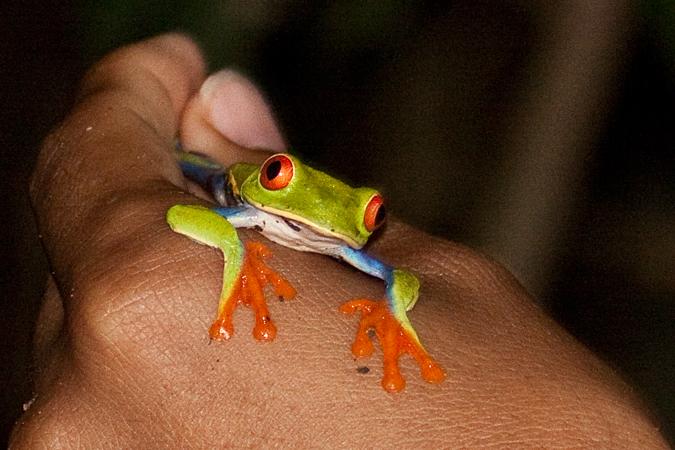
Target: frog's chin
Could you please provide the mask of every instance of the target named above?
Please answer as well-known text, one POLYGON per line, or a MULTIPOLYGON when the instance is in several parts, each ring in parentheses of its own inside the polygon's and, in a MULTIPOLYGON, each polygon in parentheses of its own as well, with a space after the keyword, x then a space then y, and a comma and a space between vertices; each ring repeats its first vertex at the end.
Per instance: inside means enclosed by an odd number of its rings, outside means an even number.
POLYGON ((293 219, 287 218, 258 209, 256 215, 255 225, 254 228, 264 236, 272 241, 299 251, 312 252, 330 255, 335 254, 337 249, 347 246, 352 246, 350 242, 335 236, 324 234, 304 223, 293 219))

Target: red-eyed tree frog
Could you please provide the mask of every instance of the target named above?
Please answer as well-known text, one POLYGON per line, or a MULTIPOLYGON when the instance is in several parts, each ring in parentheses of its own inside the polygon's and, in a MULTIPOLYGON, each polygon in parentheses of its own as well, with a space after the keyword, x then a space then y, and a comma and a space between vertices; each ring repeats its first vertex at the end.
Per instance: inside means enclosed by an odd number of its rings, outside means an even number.
POLYGON ((386 285, 386 301, 351 300, 340 308, 343 313, 353 314, 359 310, 362 314, 352 352, 357 357, 369 356, 374 348, 368 333, 373 328, 383 348, 384 370, 382 385, 389 392, 402 390, 406 384, 399 371, 398 358, 406 351, 421 365, 422 377, 428 382, 440 382, 445 374, 424 349, 406 314, 414 305, 418 296, 419 283, 416 277, 406 270, 393 268, 368 255, 362 248, 373 232, 385 221, 385 207, 381 195, 372 188, 353 188, 330 176, 303 164, 295 157, 288 154, 277 154, 270 157, 260 166, 247 163, 235 163, 228 170, 206 156, 183 151, 177 144, 176 153, 181 169, 186 177, 211 193, 220 206, 212 208, 194 205, 176 205, 169 209, 166 219, 172 229, 201 243, 220 249, 225 257, 224 276, 217 317, 209 331, 211 338, 227 341, 233 333, 232 315, 238 304, 250 305, 256 314, 254 337, 262 341, 272 341, 276 334, 276 328, 270 316, 261 287, 271 282, 277 297, 291 299, 297 294, 292 286, 262 262, 271 254, 263 244, 251 241, 244 247, 237 234, 236 228, 253 228, 272 241, 297 250, 321 253, 346 262, 366 273, 383 280, 386 285))

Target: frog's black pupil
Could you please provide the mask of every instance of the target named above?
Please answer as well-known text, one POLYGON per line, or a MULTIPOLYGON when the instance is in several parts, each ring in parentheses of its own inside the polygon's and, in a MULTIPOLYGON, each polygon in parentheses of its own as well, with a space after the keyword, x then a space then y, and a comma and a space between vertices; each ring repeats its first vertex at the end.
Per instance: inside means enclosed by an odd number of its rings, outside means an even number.
POLYGON ((382 204, 379 208, 376 215, 375 221, 375 225, 378 226, 384 221, 386 214, 386 208, 384 204, 382 204))
POLYGON ((267 166, 266 171, 266 176, 268 180, 272 180, 278 176, 281 169, 281 162, 279 161, 273 161, 267 166))

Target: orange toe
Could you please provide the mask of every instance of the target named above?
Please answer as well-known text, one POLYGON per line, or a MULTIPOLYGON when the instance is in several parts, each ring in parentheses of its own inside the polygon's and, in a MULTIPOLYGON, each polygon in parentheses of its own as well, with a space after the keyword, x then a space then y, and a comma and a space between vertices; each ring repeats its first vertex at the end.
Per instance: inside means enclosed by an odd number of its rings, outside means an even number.
POLYGON ((242 305, 248 305, 253 309, 256 319, 256 324, 253 330, 254 337, 261 341, 271 341, 276 337, 277 329, 271 318, 262 288, 269 283, 273 284, 276 295, 288 299, 293 298, 296 294, 295 289, 284 279, 268 267, 262 260, 270 257, 271 253, 262 243, 254 242, 248 242, 245 247, 246 251, 240 269, 240 274, 235 287, 232 291, 230 298, 222 300, 223 305, 216 320, 211 327, 209 333, 212 338, 219 340, 228 340, 233 334, 232 316, 237 306, 242 305))
POLYGON ((413 335, 409 332, 398 322, 385 301, 376 302, 366 299, 358 299, 347 303, 341 307, 341 312, 352 315, 358 310, 362 313, 356 338, 351 351, 356 357, 369 356, 373 350, 373 345, 368 334, 369 329, 374 329, 383 350, 384 376, 381 384, 384 389, 390 392, 401 391, 405 386, 405 381, 399 371, 398 360, 401 355, 407 352, 413 356, 422 369, 422 378, 429 382, 439 382, 443 380, 445 375, 441 368, 435 363, 413 335))

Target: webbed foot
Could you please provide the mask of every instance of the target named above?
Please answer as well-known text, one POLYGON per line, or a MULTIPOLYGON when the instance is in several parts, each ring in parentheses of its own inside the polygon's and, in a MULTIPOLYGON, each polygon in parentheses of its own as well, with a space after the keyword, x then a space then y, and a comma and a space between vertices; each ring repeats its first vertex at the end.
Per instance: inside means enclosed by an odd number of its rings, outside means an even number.
POLYGON ((445 376, 444 372, 433 360, 420 344, 415 335, 404 328, 391 312, 385 301, 376 302, 366 299, 359 299, 348 302, 341 307, 341 312, 351 315, 360 310, 362 314, 355 341, 352 347, 352 353, 357 357, 369 356, 375 349, 367 333, 370 329, 374 330, 382 346, 384 367, 384 376, 381 384, 384 389, 390 392, 401 391, 405 386, 405 381, 399 372, 398 359, 403 353, 407 352, 417 361, 421 368, 422 378, 429 382, 441 382, 445 376))
POLYGON ((239 274, 228 298, 221 300, 218 316, 209 331, 211 338, 219 340, 227 340, 232 336, 234 329, 232 323, 232 315, 238 305, 248 305, 254 310, 256 322, 253 331, 254 338, 263 341, 271 341, 275 338, 277 330, 275 325, 270 316, 262 288, 269 282, 273 285, 275 293, 279 298, 288 299, 295 297, 296 291, 290 284, 279 275, 268 267, 262 260, 271 257, 271 253, 262 243, 254 242, 248 242, 245 246, 245 253, 239 270, 239 274))

